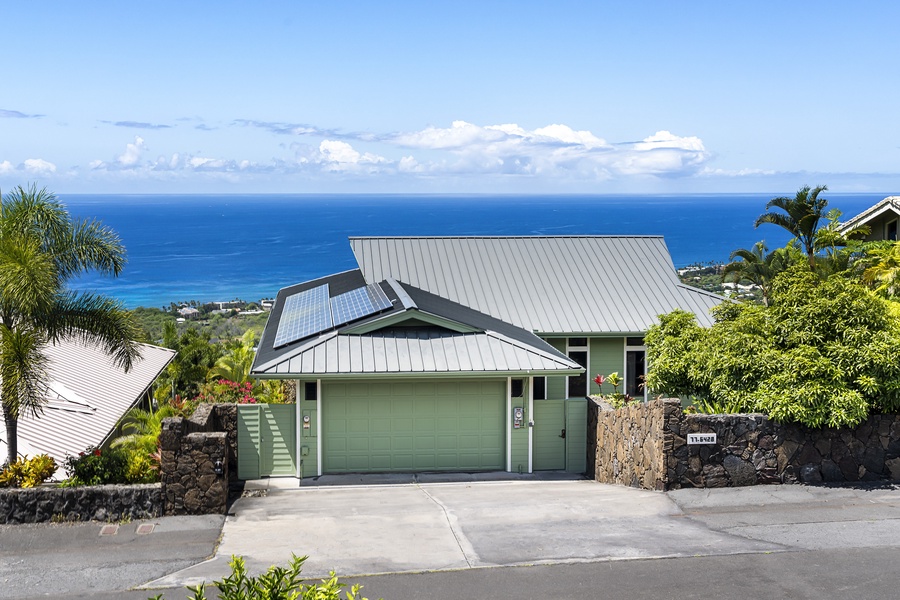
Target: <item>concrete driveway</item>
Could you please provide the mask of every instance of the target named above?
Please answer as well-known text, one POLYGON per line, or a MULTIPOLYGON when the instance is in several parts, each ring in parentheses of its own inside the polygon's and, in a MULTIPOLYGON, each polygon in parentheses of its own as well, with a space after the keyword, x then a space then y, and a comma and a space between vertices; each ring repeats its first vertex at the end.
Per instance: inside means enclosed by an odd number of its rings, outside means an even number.
POLYGON ((341 577, 380 573, 446 570, 548 563, 781 551, 785 545, 718 532, 698 521, 684 518, 681 510, 666 494, 601 484, 586 480, 548 481, 527 480, 426 483, 421 481, 403 484, 296 487, 296 480, 269 480, 265 497, 243 497, 235 503, 224 525, 222 541, 214 559, 152 582, 148 586, 192 585, 222 577, 229 572, 227 564, 231 555, 245 556, 251 572, 261 572, 274 564, 287 564, 292 553, 310 556, 303 570, 306 577, 323 577, 333 570, 341 577))

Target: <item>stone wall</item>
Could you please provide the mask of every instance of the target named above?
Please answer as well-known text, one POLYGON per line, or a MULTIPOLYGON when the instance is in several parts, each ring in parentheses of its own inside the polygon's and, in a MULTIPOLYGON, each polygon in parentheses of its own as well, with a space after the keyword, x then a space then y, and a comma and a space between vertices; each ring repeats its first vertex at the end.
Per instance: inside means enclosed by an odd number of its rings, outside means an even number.
POLYGON ((667 481, 667 448, 671 448, 674 435, 666 426, 676 409, 672 404, 657 400, 644 404, 634 404, 615 410, 595 399, 590 399, 588 406, 588 420, 592 435, 589 435, 588 468, 593 470, 598 481, 656 490, 665 490, 667 481))
POLYGON ((236 463, 236 409, 234 405, 217 404, 213 405, 201 405, 189 419, 178 417, 164 419, 160 436, 161 462, 160 466, 164 515, 213 514, 225 514, 228 496, 229 472, 236 463))
POLYGON ((160 484, 143 484, 139 485, 107 485, 63 488, 46 486, 26 489, 0 489, 0 523, 10 524, 33 523, 52 521, 119 521, 125 519, 147 519, 162 516, 162 493, 160 484))
POLYGON ((676 489, 684 487, 721 487, 781 483, 804 483, 900 480, 900 415, 874 415, 855 428, 813 429, 797 425, 779 425, 763 415, 715 415, 683 414, 679 400, 665 399, 614 411, 596 402, 589 404, 590 449, 587 463, 597 481, 660 490, 676 489), (716 433, 715 444, 687 444, 688 433, 716 433))

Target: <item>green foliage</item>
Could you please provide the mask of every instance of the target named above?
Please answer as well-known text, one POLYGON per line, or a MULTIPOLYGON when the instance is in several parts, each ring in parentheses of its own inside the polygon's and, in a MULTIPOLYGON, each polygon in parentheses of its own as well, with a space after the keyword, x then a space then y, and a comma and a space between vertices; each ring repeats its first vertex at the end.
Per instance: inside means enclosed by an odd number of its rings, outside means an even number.
POLYGON ((129 453, 121 448, 102 449, 94 447, 89 447, 77 456, 67 456, 65 464, 65 469, 72 485, 89 485, 120 484, 131 483, 128 479, 129 463, 129 453))
POLYGON ((862 286, 840 277, 831 277, 824 281, 807 269, 795 267, 773 280, 771 306, 724 304, 715 309, 715 324, 707 330, 698 326, 691 315, 680 310, 664 316, 645 336, 649 361, 648 386, 668 395, 696 397, 699 409, 734 412, 765 412, 777 421, 801 423, 813 427, 853 425, 863 420, 871 410, 896 411, 900 406, 900 328, 896 319, 890 316, 886 304, 862 286))
POLYGON ((640 403, 643 399, 636 399, 626 394, 620 392, 619 388, 624 381, 617 371, 605 376, 598 374, 593 380, 598 386, 601 392, 600 398, 611 405, 615 409, 621 408, 631 403, 640 403), (607 383, 613 386, 613 393, 605 395, 602 394, 603 384, 607 383))
POLYGON ((29 459, 21 458, 10 464, 6 464, 0 472, 0 487, 12 487, 29 488, 37 486, 51 478, 58 468, 53 458, 46 454, 40 454, 29 459))
POLYGON ((20 414, 25 411, 39 416, 44 402, 45 360, 41 349, 48 343, 64 338, 72 338, 96 344, 107 352, 118 365, 128 370, 139 356, 139 348, 135 341, 139 335, 138 327, 118 302, 102 296, 68 291, 65 285, 74 277, 90 271, 117 276, 125 264, 125 251, 117 234, 96 221, 73 219, 54 195, 45 189, 18 186, 3 198, 0 207, 0 401, 6 428, 9 463, 17 460, 17 425, 20 414))
MULTIPOLYGON (((368 600, 360 595, 361 586, 355 585, 348 590, 346 584, 340 582, 332 571, 328 579, 324 579, 319 582, 307 583, 300 576, 303 564, 307 558, 293 555, 289 567, 272 566, 266 573, 254 577, 248 575, 243 557, 232 556, 230 563, 232 574, 212 583, 219 589, 218 599, 223 600, 340 600, 343 592, 345 600, 368 600)), ((186 588, 194 594, 188 600, 206 600, 205 585, 186 588)), ((163 600, 161 593, 149 600, 163 600)))
POLYGON ((159 466, 158 461, 154 459, 152 455, 137 451, 127 453, 127 462, 125 476, 127 482, 133 484, 154 483, 160 480, 159 473, 159 466))
POLYGON ((154 396, 161 404, 175 396, 183 398, 192 398, 198 395, 202 383, 206 381, 208 372, 222 355, 223 349, 221 345, 213 342, 207 332, 202 332, 195 328, 188 328, 179 336, 174 323, 166 322, 164 329, 163 346, 176 350, 177 354, 159 380, 154 396))

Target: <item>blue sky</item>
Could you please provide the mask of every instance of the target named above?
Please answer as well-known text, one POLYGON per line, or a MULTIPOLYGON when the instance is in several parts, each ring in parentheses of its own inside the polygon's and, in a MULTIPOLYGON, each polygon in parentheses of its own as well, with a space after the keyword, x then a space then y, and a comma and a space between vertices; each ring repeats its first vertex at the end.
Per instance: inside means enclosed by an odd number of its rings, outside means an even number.
POLYGON ((895 29, 900 20, 900 2, 844 2, 421 2, 122 2, 60 3, 4 2, 0 6, 3 35, 0 59, 0 188, 34 181, 61 193, 269 192, 604 193, 772 192, 790 194, 804 184, 828 184, 832 192, 897 192, 900 187, 900 60, 895 29))

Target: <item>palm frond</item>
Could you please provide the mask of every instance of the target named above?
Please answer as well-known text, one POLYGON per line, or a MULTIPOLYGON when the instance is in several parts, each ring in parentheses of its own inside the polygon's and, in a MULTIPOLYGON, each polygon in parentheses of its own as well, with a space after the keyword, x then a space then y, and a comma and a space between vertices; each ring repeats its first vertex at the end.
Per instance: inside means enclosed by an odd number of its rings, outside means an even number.
POLYGON ((99 346, 112 357, 115 363, 126 370, 130 370, 134 362, 140 358, 140 346, 135 340, 139 337, 140 329, 130 312, 126 311, 118 301, 102 296, 84 293, 66 292, 57 295, 55 304, 42 321, 46 327, 50 339, 55 341, 63 337, 71 337, 85 343, 99 346))
POLYGON ((13 329, 4 324, 0 324, 0 395, 5 411, 16 418, 23 413, 40 414, 45 401, 46 391, 47 357, 41 352, 46 340, 39 330, 24 326, 13 329))

